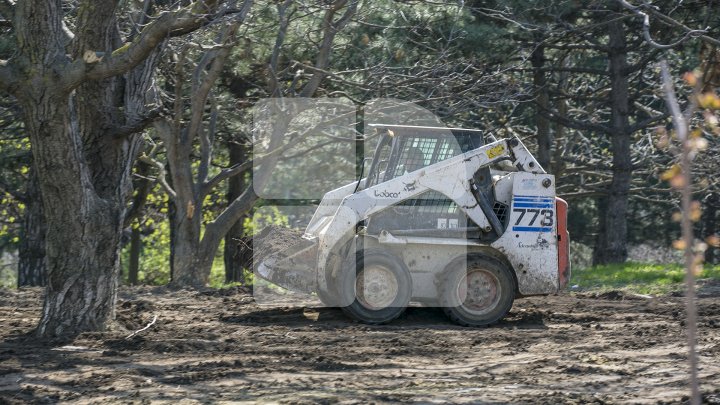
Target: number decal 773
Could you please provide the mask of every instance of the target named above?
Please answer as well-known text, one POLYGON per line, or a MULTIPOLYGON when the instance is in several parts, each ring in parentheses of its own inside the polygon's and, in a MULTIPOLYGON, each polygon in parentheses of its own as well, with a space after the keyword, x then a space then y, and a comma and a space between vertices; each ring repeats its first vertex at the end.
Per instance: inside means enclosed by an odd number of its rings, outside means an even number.
POLYGON ((518 212, 520 213, 514 225, 517 226, 535 226, 539 216, 540 218, 538 225, 544 227, 551 227, 554 223, 554 211, 550 209, 519 208, 514 208, 512 212, 518 212))

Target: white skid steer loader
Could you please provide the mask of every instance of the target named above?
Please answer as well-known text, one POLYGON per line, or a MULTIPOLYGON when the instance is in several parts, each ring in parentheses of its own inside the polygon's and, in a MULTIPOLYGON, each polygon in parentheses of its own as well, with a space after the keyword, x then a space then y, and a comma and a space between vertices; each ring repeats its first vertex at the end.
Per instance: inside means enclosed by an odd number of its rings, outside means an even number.
POLYGON ((381 136, 365 178, 325 194, 300 241, 287 249, 256 263, 256 275, 290 290, 317 294, 324 304, 343 308, 348 315, 365 323, 380 324, 396 319, 411 302, 442 307, 452 321, 466 326, 483 326, 496 323, 508 313, 516 297, 553 294, 566 287, 570 276, 569 239, 566 224, 568 204, 555 196, 555 179, 543 169, 518 138, 502 139, 485 144, 482 132, 474 130, 392 125, 374 125, 381 136))

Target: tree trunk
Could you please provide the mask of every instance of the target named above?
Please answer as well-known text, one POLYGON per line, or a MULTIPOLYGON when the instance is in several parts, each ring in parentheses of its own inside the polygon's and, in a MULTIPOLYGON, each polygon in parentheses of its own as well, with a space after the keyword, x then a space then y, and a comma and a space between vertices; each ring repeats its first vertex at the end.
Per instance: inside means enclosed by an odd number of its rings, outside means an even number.
POLYGON ((201 228, 202 206, 196 206, 191 200, 183 205, 175 204, 174 224, 171 224, 174 230, 173 237, 173 250, 172 259, 173 277, 171 281, 171 286, 176 287, 202 287, 207 283, 209 274, 204 272, 200 255, 200 238, 201 228))
MULTIPOLYGON (((718 232, 717 221, 718 208, 720 207, 720 194, 716 193, 710 193, 703 201, 703 208, 701 221, 702 227, 702 235, 703 239, 714 236, 717 236, 718 232)), ((705 252, 705 263, 716 264, 718 261, 718 248, 711 245, 710 244, 705 252)))
POLYGON ((632 167, 630 149, 631 140, 629 130, 629 105, 627 67, 627 54, 624 23, 620 20, 614 20, 608 25, 609 43, 609 72, 611 80, 611 125, 612 131, 611 138, 613 158, 612 163, 612 179, 607 198, 607 209, 603 212, 599 212, 600 220, 604 222, 604 232, 598 235, 598 243, 594 250, 593 265, 626 262, 627 256, 627 227, 628 195, 632 173, 632 167))
POLYGON ((47 225, 46 243, 48 278, 48 285, 40 321, 36 333, 41 337, 56 337, 72 335, 85 331, 103 330, 109 321, 113 319, 119 261, 119 250, 124 200, 103 199, 95 193, 86 164, 78 134, 73 131, 74 127, 71 105, 72 101, 63 93, 39 86, 33 89, 29 84, 27 97, 21 98, 27 129, 33 146, 34 168, 38 174, 47 225))
MULTIPOLYGON (((224 257, 225 275, 225 283, 238 282, 244 283, 244 270, 251 265, 252 251, 251 240, 245 237, 244 221, 240 218, 232 227, 225 237, 224 257)), ((229 178, 228 183, 227 201, 229 205, 239 197, 247 187, 247 182, 245 178, 245 173, 229 178)), ((240 164, 245 162, 248 158, 247 146, 231 139, 227 144, 229 151, 229 155, 230 165, 240 164)))
POLYGON ((33 167, 37 175, 46 222, 47 287, 43 309, 36 333, 41 338, 69 337, 85 331, 102 331, 113 318, 119 271, 120 245, 126 205, 132 189, 131 168, 139 146, 139 138, 131 134, 139 130, 124 129, 119 137, 115 129, 136 128, 135 113, 144 109, 152 80, 151 74, 156 60, 149 52, 136 62, 116 71, 115 75, 126 72, 126 76, 104 79, 80 80, 91 67, 87 57, 99 51, 109 56, 120 44, 115 14, 117 2, 113 0, 86 2, 77 10, 75 36, 69 56, 63 26, 63 1, 49 0, 42 2, 20 1, 15 4, 15 23, 18 48, 13 61, 18 82, 14 93, 23 109, 25 127, 32 143, 33 167))
POLYGON ((18 280, 18 287, 27 286, 46 286, 47 280, 45 258, 45 237, 46 229, 42 203, 40 195, 38 179, 35 170, 31 170, 30 177, 27 187, 26 196, 26 208, 22 231, 21 243, 19 249, 18 280))
POLYGON ((537 131, 536 137, 538 145, 538 162, 549 174, 551 171, 552 135, 550 131, 550 122, 545 115, 549 109, 549 98, 546 80, 545 73, 542 69, 545 62, 544 49, 543 45, 538 45, 532 53, 531 60, 534 71, 533 79, 536 107, 535 120, 537 131))
POLYGON ((128 283, 131 285, 138 285, 139 263, 140 253, 142 245, 140 227, 133 227, 131 231, 130 252, 128 271, 128 283))

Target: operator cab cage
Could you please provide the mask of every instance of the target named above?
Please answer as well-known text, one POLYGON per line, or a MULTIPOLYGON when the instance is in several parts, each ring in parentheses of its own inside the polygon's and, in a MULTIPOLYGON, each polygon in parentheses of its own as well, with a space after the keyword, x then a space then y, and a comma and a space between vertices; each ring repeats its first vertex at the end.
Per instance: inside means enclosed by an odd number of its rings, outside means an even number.
POLYGON ((372 159, 368 175, 367 187, 387 181, 405 174, 467 152, 485 145, 483 132, 479 130, 456 128, 396 125, 371 124, 368 126, 376 131, 381 137, 372 159))
MULTIPOLYGON (((373 186, 473 150, 485 145, 483 130, 440 127, 370 124, 381 137, 375 151, 364 188, 373 186)), ((490 240, 496 239, 499 234, 483 235, 479 227, 462 212, 454 201, 442 193, 431 190, 414 198, 398 202, 388 210, 375 214, 365 222, 368 234, 376 235, 385 230, 398 235, 407 235, 478 239, 484 236, 490 240)), ((490 167, 482 167, 474 176, 475 181, 482 191, 487 193, 492 205, 495 201, 491 188, 492 182, 490 167)), ((507 207, 496 204, 493 208, 500 221, 505 223, 505 212, 507 207)))

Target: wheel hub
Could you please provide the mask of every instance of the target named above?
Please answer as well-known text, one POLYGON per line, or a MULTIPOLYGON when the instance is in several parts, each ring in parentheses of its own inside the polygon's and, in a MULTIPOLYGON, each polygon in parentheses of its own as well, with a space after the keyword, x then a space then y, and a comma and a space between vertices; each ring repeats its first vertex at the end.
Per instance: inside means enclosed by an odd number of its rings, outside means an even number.
POLYGON ((398 283, 392 271, 382 266, 373 265, 375 266, 369 266, 362 270, 356 277, 356 295, 359 302, 366 308, 375 310, 385 308, 391 305, 397 296, 399 289, 398 283))
POLYGON ((497 277, 489 271, 482 269, 468 270, 467 274, 459 281, 457 293, 463 307, 468 311, 475 314, 479 314, 486 313, 493 309, 499 303, 501 295, 501 290, 500 283, 497 277))

